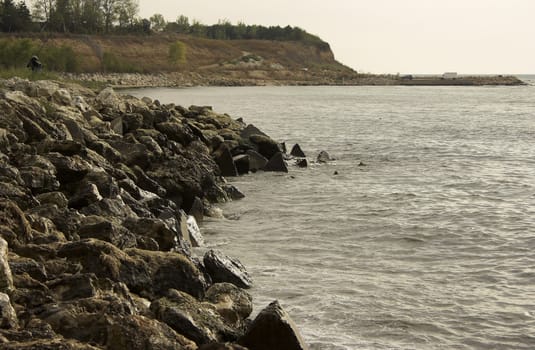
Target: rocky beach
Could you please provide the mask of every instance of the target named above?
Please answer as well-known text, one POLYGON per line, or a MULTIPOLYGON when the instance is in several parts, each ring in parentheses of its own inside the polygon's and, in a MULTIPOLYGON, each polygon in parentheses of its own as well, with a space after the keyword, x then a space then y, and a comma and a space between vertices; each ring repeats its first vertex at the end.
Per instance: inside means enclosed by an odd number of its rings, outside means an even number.
POLYGON ((252 125, 215 112, 210 107, 194 106, 187 108, 150 99, 119 95, 110 87, 97 92, 77 85, 51 81, 31 81, 14 78, 0 82, 0 345, 3 349, 130 349, 134 350, 187 349, 307 349, 298 330, 281 305, 276 300, 251 319, 252 299, 248 291, 254 278, 238 260, 220 251, 204 249, 203 254, 196 254, 204 243, 199 227, 204 217, 222 215, 216 204, 244 197, 240 190, 225 182, 224 177, 259 171, 287 171, 285 151, 278 143, 252 125))

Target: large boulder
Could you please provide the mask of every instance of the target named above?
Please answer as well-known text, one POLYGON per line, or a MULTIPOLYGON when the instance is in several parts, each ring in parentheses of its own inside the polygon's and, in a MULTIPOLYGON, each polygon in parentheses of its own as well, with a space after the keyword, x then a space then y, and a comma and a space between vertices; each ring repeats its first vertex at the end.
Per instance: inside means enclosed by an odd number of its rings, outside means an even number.
POLYGON ((278 152, 272 157, 263 169, 264 171, 273 172, 283 172, 288 173, 288 169, 282 153, 278 152))
POLYGON ((238 259, 229 257, 217 250, 209 250, 204 255, 203 260, 206 270, 214 282, 226 282, 234 284, 241 288, 252 288, 252 279, 241 262, 238 259))
POLYGON ((263 135, 259 135, 255 134, 255 135, 250 136, 249 140, 257 147, 259 153, 263 156, 268 159, 272 158, 276 153, 281 152, 278 143, 272 139, 268 137, 263 135))
POLYGON ((213 154, 213 157, 219 168, 222 176, 238 176, 238 171, 234 162, 232 155, 229 150, 226 144, 222 143, 219 147, 213 154))
POLYGON ((252 323, 243 337, 239 339, 238 343, 252 350, 271 350, 275 349, 286 350, 307 350, 308 347, 302 338, 296 326, 288 314, 281 306, 278 301, 274 301, 267 307, 261 311, 252 323))
POLYGON ((239 334, 233 329, 227 325, 217 312, 214 306, 208 303, 202 303, 186 293, 171 289, 164 298, 158 299, 151 304, 151 309, 157 319, 165 323, 179 333, 194 341, 199 345, 209 343, 223 341, 231 341, 236 340, 239 334))
POLYGON ((244 290, 230 283, 216 283, 209 288, 206 292, 204 299, 205 300, 213 304, 218 312, 228 324, 238 327, 243 325, 244 321, 249 317, 253 309, 252 300, 251 295, 244 290))
POLYGON ((125 228, 99 216, 88 216, 83 219, 78 233, 81 239, 88 238, 96 238, 111 243, 121 249, 136 247, 136 239, 135 235, 125 228))
POLYGON ((305 158, 306 156, 304 152, 302 150, 299 144, 295 144, 292 148, 290 154, 291 155, 295 157, 305 158))
POLYGON ((192 260, 183 254, 172 252, 163 252, 149 251, 138 249, 128 249, 127 252, 129 256, 137 261, 143 261, 147 269, 147 271, 151 279, 151 285, 146 287, 141 294, 156 297, 162 296, 170 289, 176 289, 198 298, 203 296, 208 284, 203 274, 192 260))
POLYGON ((249 169, 251 172, 255 172, 259 170, 263 170, 266 165, 267 165, 269 160, 267 159, 259 153, 253 150, 249 150, 245 153, 249 156, 249 169))
POLYGON ((115 319, 111 321, 107 328, 107 335, 106 350, 112 350, 196 350, 197 346, 194 342, 179 334, 166 324, 162 322, 139 315, 130 315, 120 319, 115 319))

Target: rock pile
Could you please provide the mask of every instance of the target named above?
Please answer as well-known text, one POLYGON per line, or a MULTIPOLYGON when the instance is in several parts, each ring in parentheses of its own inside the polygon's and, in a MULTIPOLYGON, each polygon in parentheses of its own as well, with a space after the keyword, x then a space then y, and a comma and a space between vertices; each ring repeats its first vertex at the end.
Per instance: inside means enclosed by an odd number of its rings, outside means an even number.
POLYGON ((190 248, 204 244, 197 225, 204 213, 214 212, 212 203, 238 198, 243 195, 221 177, 263 170, 285 171, 286 167, 279 145, 254 127, 213 111, 208 107, 164 105, 146 98, 120 97, 110 87, 97 93, 79 86, 47 81, 32 82, 14 79, 0 82, 0 348, 5 349, 244 349, 243 345, 256 349, 273 337, 288 336, 277 342, 285 349, 306 349, 293 327, 288 331, 288 315, 272 305, 257 323, 248 320, 252 310, 251 296, 242 288, 250 288, 252 281, 240 262, 217 251, 208 251, 202 260, 194 256, 190 248))

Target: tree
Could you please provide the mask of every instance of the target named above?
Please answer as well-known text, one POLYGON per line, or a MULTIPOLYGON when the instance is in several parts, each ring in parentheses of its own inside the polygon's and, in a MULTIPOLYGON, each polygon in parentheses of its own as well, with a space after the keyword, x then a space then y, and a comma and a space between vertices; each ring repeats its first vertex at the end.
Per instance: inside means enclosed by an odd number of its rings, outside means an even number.
POLYGON ((55 7, 55 0, 33 0, 32 4, 33 6, 33 10, 32 12, 34 17, 39 20, 48 23, 50 20, 52 11, 55 7))
POLYGON ((24 2, 20 2, 16 4, 11 0, 4 0, 0 5, 0 29, 5 32, 11 32, 28 30, 31 24, 31 20, 30 13, 24 2))
POLYGON ((118 12, 119 26, 122 28, 132 27, 136 25, 138 12, 139 12, 139 5, 137 0, 119 0, 118 5, 118 12))
POLYGON ((151 28, 155 31, 159 32, 164 30, 167 24, 167 23, 163 15, 159 14, 155 14, 149 18, 151 24, 151 28))
POLYGON ((104 23, 104 32, 109 33, 114 21, 117 19, 120 5, 119 0, 101 0, 101 6, 103 15, 104 23))

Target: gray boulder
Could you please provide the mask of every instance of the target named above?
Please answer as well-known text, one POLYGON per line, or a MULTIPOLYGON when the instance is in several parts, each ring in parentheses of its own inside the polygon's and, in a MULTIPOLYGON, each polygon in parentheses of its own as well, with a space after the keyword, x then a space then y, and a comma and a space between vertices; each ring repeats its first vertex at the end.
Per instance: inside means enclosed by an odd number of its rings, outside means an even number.
POLYGON ((292 148, 290 154, 291 155, 295 157, 305 158, 306 157, 305 153, 304 153, 299 145, 300 144, 295 144, 292 148))
POLYGON ((284 350, 307 350, 308 348, 301 336, 296 326, 290 317, 281 306, 278 301, 274 301, 267 307, 261 311, 252 323, 243 337, 239 339, 238 343, 252 350, 271 350, 275 349, 284 350))
POLYGON ((249 170, 253 172, 255 172, 259 170, 263 170, 264 168, 267 164, 269 160, 267 159, 259 153, 253 150, 249 150, 245 153, 249 156, 249 170))
POLYGON ((282 153, 278 152, 272 157, 266 165, 263 170, 265 171, 276 172, 283 172, 288 173, 288 169, 282 153))
POLYGON ((227 325, 215 310, 214 306, 208 303, 201 303, 191 296, 185 293, 171 289, 164 298, 158 299, 151 304, 151 310, 160 321, 164 322, 179 333, 196 342, 198 345, 222 341, 229 341, 236 340, 238 336, 237 332, 227 325))
POLYGON ((227 146, 223 143, 219 147, 213 154, 213 157, 219 168, 222 176, 237 176, 238 172, 234 163, 232 155, 229 150, 227 146))
POLYGON ((317 162, 321 163, 325 163, 331 161, 332 159, 329 154, 329 153, 325 151, 322 151, 318 154, 317 158, 317 162))
POLYGON ((226 282, 231 283, 241 288, 252 288, 252 279, 242 264, 238 259, 229 257, 225 255, 221 252, 216 250, 209 250, 204 255, 203 260, 206 270, 214 282, 226 282))

